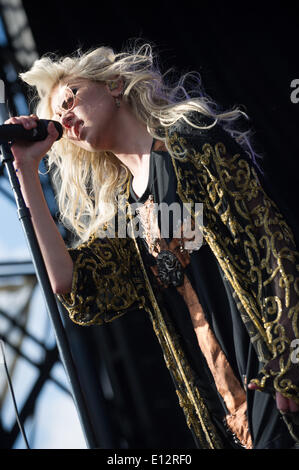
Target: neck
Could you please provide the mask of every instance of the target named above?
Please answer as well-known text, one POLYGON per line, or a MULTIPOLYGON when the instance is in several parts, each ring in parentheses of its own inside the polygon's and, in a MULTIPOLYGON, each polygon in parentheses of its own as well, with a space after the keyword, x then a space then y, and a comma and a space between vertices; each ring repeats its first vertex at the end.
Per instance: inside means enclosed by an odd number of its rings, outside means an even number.
POLYGON ((120 109, 119 121, 117 126, 115 128, 120 130, 114 134, 116 134, 117 138, 111 150, 122 163, 124 163, 135 178, 141 173, 148 159, 153 141, 153 137, 149 134, 145 125, 139 121, 137 119, 130 110, 120 109))

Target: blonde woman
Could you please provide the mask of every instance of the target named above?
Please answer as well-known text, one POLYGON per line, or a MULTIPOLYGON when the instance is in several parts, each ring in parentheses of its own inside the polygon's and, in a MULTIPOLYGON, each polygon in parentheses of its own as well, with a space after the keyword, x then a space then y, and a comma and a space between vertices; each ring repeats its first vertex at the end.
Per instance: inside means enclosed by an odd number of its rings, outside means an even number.
POLYGON ((118 53, 105 46, 64 58, 47 56, 36 61, 31 70, 21 75, 22 79, 36 89, 38 101, 35 115, 10 118, 6 123, 20 123, 29 129, 35 127, 39 117, 59 120, 63 127, 65 136, 55 143, 58 131, 49 123, 47 140, 29 145, 13 144, 12 149, 23 193, 30 210, 53 290, 67 309, 72 320, 80 325, 103 324, 136 309, 150 316, 189 426, 199 448, 291 448, 299 436, 295 418, 299 408, 299 378, 295 347, 298 336, 298 257, 292 233, 280 212, 261 187, 248 135, 233 130, 234 121, 243 113, 239 108, 220 113, 213 102, 203 95, 199 84, 188 94, 183 76, 175 86, 166 82, 155 63, 151 47, 145 45, 139 49, 118 53), (51 217, 43 196, 38 175, 39 162, 47 153, 53 173, 62 220, 76 235, 77 245, 67 249, 51 217), (168 223, 166 233, 162 226, 168 217, 168 223), (167 211, 171 205, 180 211, 167 211), (199 216, 203 207, 203 225, 199 216))

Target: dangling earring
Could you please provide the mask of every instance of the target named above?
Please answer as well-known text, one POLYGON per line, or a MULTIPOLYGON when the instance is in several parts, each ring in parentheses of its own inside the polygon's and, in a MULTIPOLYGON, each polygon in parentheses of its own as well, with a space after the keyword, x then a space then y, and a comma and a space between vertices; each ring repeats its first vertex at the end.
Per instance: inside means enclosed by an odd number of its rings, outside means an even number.
MULTIPOLYGON (((114 80, 107 83, 110 91, 112 91, 119 87, 119 82, 118 80, 114 80)), ((118 96, 114 97, 115 103, 117 108, 120 108, 121 105, 122 91, 118 96)))
POLYGON ((115 101, 117 109, 118 108, 120 108, 121 104, 122 93, 119 94, 119 95, 115 97, 115 101))

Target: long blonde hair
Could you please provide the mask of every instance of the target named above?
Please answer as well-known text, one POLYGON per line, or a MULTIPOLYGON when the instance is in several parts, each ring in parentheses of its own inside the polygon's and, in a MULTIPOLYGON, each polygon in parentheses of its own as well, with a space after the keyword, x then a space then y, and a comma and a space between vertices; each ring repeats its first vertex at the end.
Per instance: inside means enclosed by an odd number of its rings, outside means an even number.
MULTIPOLYGON (((137 118, 143 122, 152 136, 161 139, 161 135, 157 133, 158 128, 170 126, 183 117, 187 122, 190 111, 197 111, 214 119, 213 125, 220 121, 243 146, 254 156, 248 136, 251 131, 239 132, 231 128, 230 123, 242 115, 247 116, 238 106, 226 112, 219 112, 216 103, 203 93, 199 73, 188 73, 179 78, 175 84, 167 84, 157 65, 152 46, 148 44, 128 49, 124 52, 116 53, 109 47, 99 47, 84 53, 79 50, 71 56, 60 58, 52 54, 46 55, 35 62, 30 70, 20 74, 23 81, 36 88, 37 94, 36 114, 40 117, 51 119, 53 113, 50 104, 51 93, 54 87, 68 78, 82 78, 106 83, 118 77, 122 77, 124 84, 123 99, 129 103, 137 118), (185 83, 192 78, 193 86, 191 91, 187 90, 185 83)), ((128 170, 112 152, 89 152, 78 147, 65 138, 54 143, 48 154, 48 164, 57 193, 57 200, 62 223, 76 234, 78 240, 84 242, 115 215, 117 208, 117 196, 128 176, 128 170)))

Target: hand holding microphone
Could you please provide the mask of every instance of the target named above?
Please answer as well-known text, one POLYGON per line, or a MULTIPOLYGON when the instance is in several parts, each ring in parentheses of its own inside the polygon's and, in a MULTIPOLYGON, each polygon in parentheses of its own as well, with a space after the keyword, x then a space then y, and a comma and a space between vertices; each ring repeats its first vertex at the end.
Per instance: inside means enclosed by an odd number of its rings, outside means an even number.
MULTIPOLYGON (((60 139, 62 136, 62 125, 58 122, 44 119, 38 120, 32 115, 28 117, 26 116, 23 117, 29 118, 33 118, 36 125, 30 129, 30 124, 31 120, 28 119, 19 124, 15 123, 7 123, 12 120, 7 120, 5 125, 0 125, 0 143, 5 142, 18 142, 22 141, 29 142, 41 141, 46 139, 48 135, 48 131, 47 129, 50 122, 54 123, 55 128, 58 132, 58 136, 56 140, 60 139)), ((20 116, 19 120, 23 119, 20 116)), ((19 119, 17 118, 10 118, 13 119, 19 119)))
POLYGON ((12 142, 11 148, 14 158, 15 167, 19 169, 30 167, 37 170, 41 160, 47 153, 52 146, 54 142, 62 137, 63 128, 59 122, 55 121, 39 119, 35 114, 28 116, 23 116, 13 117, 7 120, 4 125, 0 126, 0 142, 12 142))

